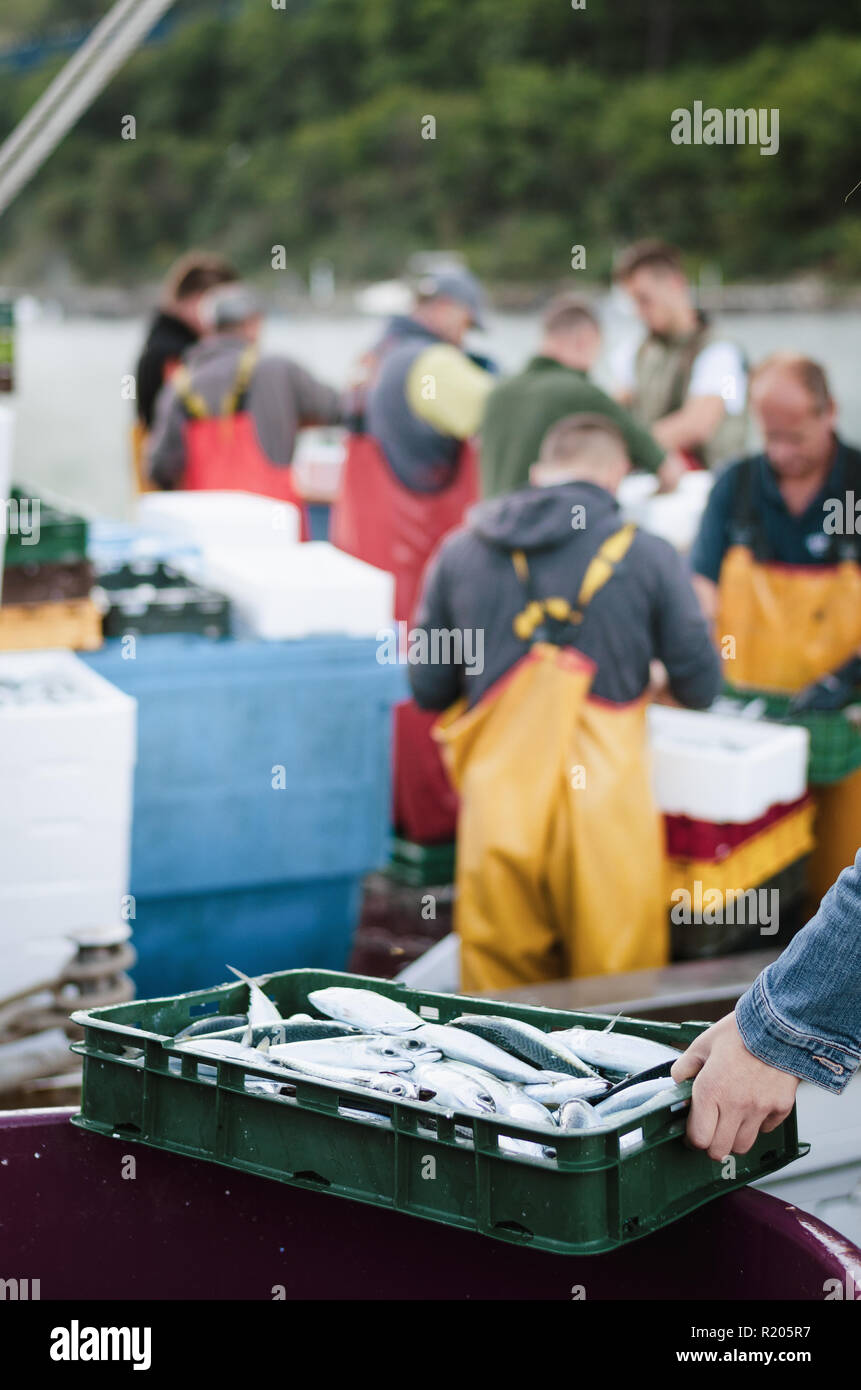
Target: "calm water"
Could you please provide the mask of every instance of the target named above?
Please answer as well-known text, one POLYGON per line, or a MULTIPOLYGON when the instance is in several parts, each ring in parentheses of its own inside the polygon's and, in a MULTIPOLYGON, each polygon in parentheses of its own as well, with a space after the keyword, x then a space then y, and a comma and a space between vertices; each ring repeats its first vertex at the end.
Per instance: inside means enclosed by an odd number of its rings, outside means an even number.
MULTIPOLYGON (((21 326, 18 333, 18 422, 14 466, 15 477, 54 490, 94 510, 117 516, 128 515, 131 501, 128 425, 132 415, 131 403, 122 396, 122 375, 133 370, 145 326, 143 320, 107 321, 83 318, 63 321, 38 320, 21 326)), ((861 393, 857 390, 861 314, 729 314, 721 321, 754 360, 776 349, 800 349, 825 363, 840 408, 843 433, 856 443, 861 441, 861 393)), ((333 385, 343 385, 353 360, 378 336, 380 322, 358 315, 338 318, 326 316, 273 319, 266 325, 265 346, 294 356, 333 385)), ((488 333, 475 344, 495 356, 505 371, 515 370, 536 347, 538 318, 524 314, 492 317, 488 333)), ((606 342, 607 356, 621 337, 637 332, 633 321, 608 304, 606 342)))

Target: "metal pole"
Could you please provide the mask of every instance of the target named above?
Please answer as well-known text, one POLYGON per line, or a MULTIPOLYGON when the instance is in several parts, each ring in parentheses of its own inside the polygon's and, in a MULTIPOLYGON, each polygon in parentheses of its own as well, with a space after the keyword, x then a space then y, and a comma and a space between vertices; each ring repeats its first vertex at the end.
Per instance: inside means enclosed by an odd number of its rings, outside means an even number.
POLYGON ((101 92, 124 62, 140 45, 157 22, 172 5, 175 0, 119 0, 97 26, 0 148, 0 214, 6 209, 17 194, 53 152, 80 116, 101 92))

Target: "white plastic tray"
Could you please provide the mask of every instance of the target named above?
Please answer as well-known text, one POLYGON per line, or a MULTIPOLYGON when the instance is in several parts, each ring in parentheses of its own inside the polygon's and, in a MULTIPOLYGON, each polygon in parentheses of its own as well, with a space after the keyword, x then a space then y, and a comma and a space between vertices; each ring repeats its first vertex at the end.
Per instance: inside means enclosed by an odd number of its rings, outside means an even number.
POLYGON ((141 526, 160 531, 194 544, 205 551, 212 547, 284 548, 299 542, 300 516, 298 509, 290 503, 242 491, 176 491, 145 493, 138 500, 138 520, 141 526))

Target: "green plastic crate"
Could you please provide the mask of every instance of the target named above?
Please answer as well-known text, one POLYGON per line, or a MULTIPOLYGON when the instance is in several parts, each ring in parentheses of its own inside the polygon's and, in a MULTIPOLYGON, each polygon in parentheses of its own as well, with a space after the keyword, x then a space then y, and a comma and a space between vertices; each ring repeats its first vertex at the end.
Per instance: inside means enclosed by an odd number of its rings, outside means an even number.
POLYGON ((808 781, 814 785, 823 785, 842 780, 861 766, 861 723, 852 722, 846 710, 789 713, 792 696, 759 690, 728 687, 727 694, 741 705, 760 698, 765 704, 765 718, 780 722, 787 722, 809 729, 810 745, 808 767, 808 781))
POLYGON ((431 845, 425 845, 395 836, 391 840, 390 860, 384 871, 390 878, 413 887, 453 883, 455 874, 455 846, 453 842, 431 845))
MULTIPOLYGON (((316 1189, 558 1254, 601 1253, 649 1234, 716 1197, 774 1172, 801 1155, 794 1111, 774 1132, 760 1136, 749 1153, 735 1158, 735 1177, 722 1178, 722 1165, 683 1143, 686 1111, 641 1110, 632 1119, 614 1115, 600 1131, 560 1133, 549 1140, 557 1151, 556 1161, 541 1161, 500 1151, 500 1136, 537 1141, 538 1131, 498 1116, 452 1115, 356 1087, 334 1087, 297 1074, 293 1096, 254 1095, 245 1090, 245 1076, 266 1075, 252 1064, 217 1061, 217 1079, 202 1078, 197 1067, 213 1063, 162 1047, 162 1041, 205 1013, 244 1012, 248 992, 239 982, 176 997, 127 1003, 73 1014, 85 1037, 72 1048, 83 1056, 82 1111, 72 1122, 96 1133, 147 1144, 299 1186, 316 1189), (170 1055, 183 1058, 181 1075, 169 1072, 170 1055), (469 1143, 457 1136, 455 1126, 471 1134, 469 1143), (362 1118, 344 1116, 343 1108, 361 1112, 362 1118)), ((578 1025, 603 1028, 607 1018, 420 991, 389 981, 305 968, 268 976, 265 987, 284 1015, 306 1010, 308 992, 336 984, 368 988, 399 1000, 427 1018, 445 1023, 462 1013, 503 1013, 547 1029, 578 1025)), ((666 1024, 620 1018, 623 1029, 684 1049, 708 1024, 666 1024)))
MULTIPOLYGON (((22 565, 47 564, 72 564, 85 559, 87 551, 88 524, 85 518, 62 510, 39 499, 39 538, 37 543, 30 545, 30 537, 24 537, 11 530, 7 533, 4 562, 6 568, 22 565)), ((11 491, 11 500, 18 502, 25 498, 28 502, 38 498, 38 494, 26 488, 15 487, 11 491)))

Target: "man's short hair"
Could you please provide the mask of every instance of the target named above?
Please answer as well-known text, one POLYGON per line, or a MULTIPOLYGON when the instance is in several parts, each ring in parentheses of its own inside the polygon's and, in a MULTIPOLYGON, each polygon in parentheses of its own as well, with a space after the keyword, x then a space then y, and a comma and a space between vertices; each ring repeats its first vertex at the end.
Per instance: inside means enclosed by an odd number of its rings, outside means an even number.
POLYGON ((613 278, 615 282, 621 283, 629 279, 642 268, 648 268, 685 274, 680 250, 668 243, 660 240, 653 239, 640 241, 630 246, 619 255, 614 269, 613 278))
POLYGON ((609 446, 614 446, 613 453, 618 449, 628 456, 626 439, 619 427, 606 416, 592 413, 566 415, 549 429, 542 440, 538 461, 543 464, 572 465, 601 458, 609 453, 609 446))
POLYGON ((801 354, 789 352, 775 352, 764 359, 754 367, 750 375, 750 387, 753 387, 757 380, 771 371, 782 372, 793 378, 806 390, 813 400, 815 412, 820 415, 833 403, 826 372, 818 362, 801 354))
POLYGON ((179 301, 199 295, 219 285, 231 283, 239 280, 238 271, 227 259, 216 253, 192 251, 181 258, 170 268, 165 283, 165 291, 169 298, 179 301))
POLYGON ((564 293, 551 300, 544 312, 542 320, 543 333, 547 336, 561 334, 573 334, 589 326, 600 333, 600 322, 596 313, 587 299, 572 293, 564 293))

